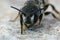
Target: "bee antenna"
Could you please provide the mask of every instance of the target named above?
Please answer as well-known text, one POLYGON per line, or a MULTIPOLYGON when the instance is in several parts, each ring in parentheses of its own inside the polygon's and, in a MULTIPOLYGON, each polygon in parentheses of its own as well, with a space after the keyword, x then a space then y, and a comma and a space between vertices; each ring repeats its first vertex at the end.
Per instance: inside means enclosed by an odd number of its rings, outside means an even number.
POLYGON ((21 11, 17 8, 12 6, 10 7, 13 8, 19 11, 21 11))

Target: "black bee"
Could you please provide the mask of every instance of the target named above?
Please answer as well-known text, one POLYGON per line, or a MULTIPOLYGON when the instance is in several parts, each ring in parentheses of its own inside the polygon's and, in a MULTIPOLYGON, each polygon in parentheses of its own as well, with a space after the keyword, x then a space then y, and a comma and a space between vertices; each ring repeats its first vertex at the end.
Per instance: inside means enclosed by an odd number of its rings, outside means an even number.
MULTIPOLYGON (((20 24, 21 24, 21 34, 23 34, 24 28, 26 26, 27 28, 33 27, 38 22, 38 25, 41 25, 41 22, 43 17, 43 13, 45 15, 51 14, 54 18, 59 19, 54 15, 54 13, 51 12, 45 12, 48 7, 48 6, 51 6, 53 11, 55 11, 59 15, 60 15, 59 13, 52 4, 48 3, 48 0, 30 0, 26 2, 26 5, 22 9, 18 9, 18 8, 11 6, 13 8, 19 11, 19 15, 20 15, 20 24), (39 22, 38 21, 39 21, 39 22), (25 25, 25 26, 24 25, 25 25)), ((18 16, 15 19, 17 18, 18 16)))

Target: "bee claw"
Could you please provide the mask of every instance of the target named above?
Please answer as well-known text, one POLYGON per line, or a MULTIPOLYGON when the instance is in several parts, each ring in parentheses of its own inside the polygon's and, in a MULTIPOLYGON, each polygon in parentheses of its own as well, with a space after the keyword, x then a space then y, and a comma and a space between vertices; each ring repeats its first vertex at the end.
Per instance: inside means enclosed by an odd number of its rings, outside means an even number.
POLYGON ((41 27, 42 25, 43 24, 38 24, 38 27, 41 27))

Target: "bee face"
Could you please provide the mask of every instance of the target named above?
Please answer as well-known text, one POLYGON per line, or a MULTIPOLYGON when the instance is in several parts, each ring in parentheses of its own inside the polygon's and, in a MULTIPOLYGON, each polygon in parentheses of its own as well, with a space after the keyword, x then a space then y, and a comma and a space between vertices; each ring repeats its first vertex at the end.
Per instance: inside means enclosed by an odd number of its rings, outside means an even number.
POLYGON ((28 26, 32 25, 34 22, 34 15, 28 16, 24 16, 23 14, 23 20, 25 25, 28 26))

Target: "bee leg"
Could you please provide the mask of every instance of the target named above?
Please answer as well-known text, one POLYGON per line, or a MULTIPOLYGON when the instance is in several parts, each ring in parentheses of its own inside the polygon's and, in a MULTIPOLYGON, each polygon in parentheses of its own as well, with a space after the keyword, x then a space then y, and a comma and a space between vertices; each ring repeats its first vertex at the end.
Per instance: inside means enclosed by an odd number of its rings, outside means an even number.
POLYGON ((56 9, 54 6, 55 5, 49 4, 52 8, 54 12, 58 14, 59 16, 60 14, 56 9))
POLYGON ((49 4, 48 4, 44 6, 44 11, 48 8, 49 4))
POLYGON ((58 19, 53 13, 52 16, 56 19, 60 21, 59 17, 58 19))
POLYGON ((15 22, 19 16, 19 15, 18 13, 17 17, 12 20, 9 21, 14 22, 15 22))
POLYGON ((51 12, 47 12, 43 14, 47 15, 50 14, 55 18, 55 19, 60 20, 60 19, 59 19, 54 15, 55 14, 51 12))
POLYGON ((24 30, 23 27, 23 19, 22 14, 20 14, 20 19, 21 29, 21 33, 22 35, 24 30))
POLYGON ((40 28, 41 24, 41 21, 43 17, 43 14, 40 15, 38 21, 39 19, 39 23, 38 25, 40 28))
POLYGON ((60 14, 56 9, 54 6, 55 5, 49 4, 47 4, 46 6, 45 4, 44 11, 49 7, 47 6, 51 6, 53 11, 59 15, 60 15, 60 14))
POLYGON ((34 14, 34 23, 32 24, 35 24, 36 23, 38 18, 37 14, 34 14))
POLYGON ((52 13, 50 12, 45 12, 44 15, 46 16, 52 13))
POLYGON ((36 14, 34 14, 34 20, 33 25, 35 25, 38 20, 38 15, 36 14))

